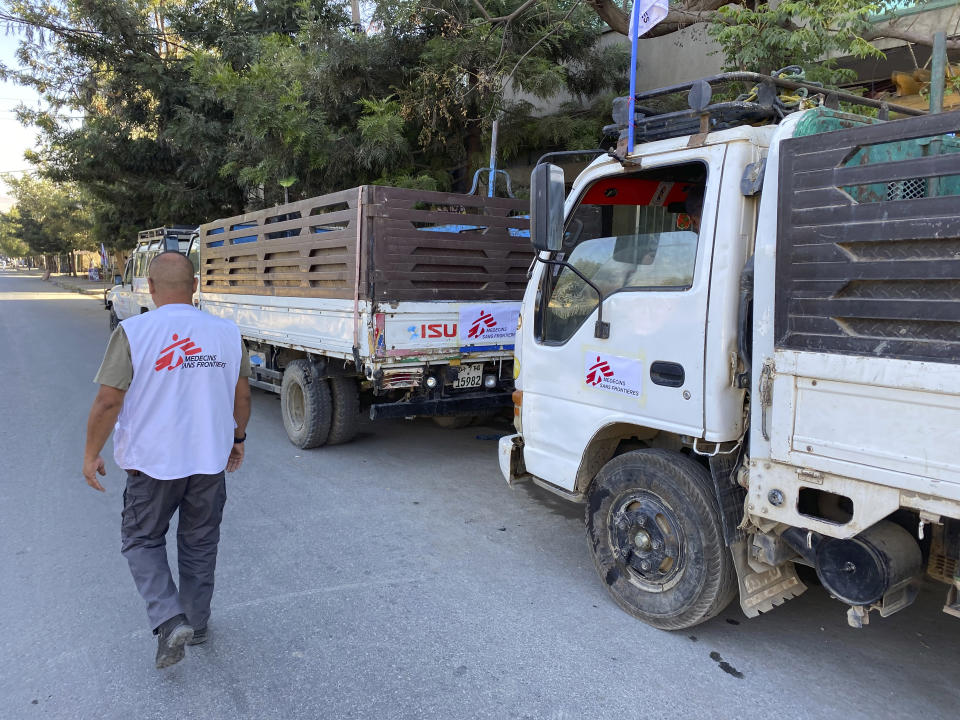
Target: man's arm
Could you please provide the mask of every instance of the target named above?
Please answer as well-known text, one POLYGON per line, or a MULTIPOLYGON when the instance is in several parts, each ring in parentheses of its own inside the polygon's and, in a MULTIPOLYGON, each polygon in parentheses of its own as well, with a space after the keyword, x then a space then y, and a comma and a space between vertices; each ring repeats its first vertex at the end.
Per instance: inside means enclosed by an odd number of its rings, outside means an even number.
POLYGON ((97 472, 102 476, 106 475, 105 465, 100 453, 116 422, 123 404, 125 391, 106 385, 101 385, 90 411, 87 426, 87 433, 83 465, 83 474, 86 481, 91 487, 103 493, 104 489, 96 477, 97 472))
MULTIPOLYGON (((251 412, 251 394, 248 377, 239 377, 235 388, 234 409, 234 417, 236 424, 235 437, 243 438, 246 433, 246 428, 251 412)), ((245 443, 234 443, 227 464, 227 471, 232 472, 239 468, 244 458, 245 443)))

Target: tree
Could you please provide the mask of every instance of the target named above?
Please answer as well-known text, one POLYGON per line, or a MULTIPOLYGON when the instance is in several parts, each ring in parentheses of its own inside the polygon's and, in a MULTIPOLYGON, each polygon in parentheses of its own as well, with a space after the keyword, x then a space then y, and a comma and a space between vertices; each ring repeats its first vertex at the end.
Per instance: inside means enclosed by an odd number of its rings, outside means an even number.
POLYGON ((243 202, 239 188, 219 177, 217 170, 222 161, 223 127, 230 122, 219 106, 190 81, 189 52, 167 31, 164 8, 175 3, 145 0, 79 0, 65 4, 27 1, 10 3, 11 12, 25 29, 19 55, 23 70, 4 69, 4 75, 38 90, 47 107, 40 111, 21 109, 21 119, 42 129, 41 150, 27 155, 48 180, 80 184, 92 199, 94 237, 109 247, 127 246, 140 228, 173 222, 188 222, 235 208, 243 202), (202 122, 189 125, 190 118, 199 116, 202 122))
POLYGON ((29 247, 20 237, 19 215, 15 207, 7 212, 0 212, 0 255, 15 258, 25 257, 29 252, 29 247))
POLYGON ((8 217, 13 223, 11 233, 28 246, 33 253, 45 255, 48 259, 47 267, 51 270, 53 257, 65 254, 69 256, 70 273, 74 272, 72 257, 72 251, 93 248, 94 244, 90 236, 91 225, 90 206, 83 192, 76 185, 58 183, 24 174, 21 178, 8 179, 12 194, 16 201, 15 214, 8 217))
MULTIPOLYGON (((296 177, 299 194, 307 195, 371 181, 422 187, 467 189, 473 168, 486 164, 483 141, 495 116, 530 116, 530 103, 505 100, 507 87, 547 98, 563 88, 579 98, 624 89, 625 71, 610 73, 597 68, 624 67, 622 49, 598 51, 599 25, 576 0, 549 0, 536 9, 530 2, 515 2, 516 10, 493 18, 481 6, 461 0, 391 2, 374 5, 375 33, 354 33, 346 17, 323 3, 295 3, 296 12, 280 1, 283 33, 272 26, 226 45, 219 39, 238 36, 238 28, 259 24, 261 6, 241 12, 212 3, 196 3, 176 21, 182 35, 205 38, 205 48, 195 55, 194 79, 213 89, 217 98, 233 116, 227 162, 220 171, 248 188, 262 186, 266 203, 277 197, 279 178, 296 177)), ((599 121, 591 145, 599 141, 599 121)))
MULTIPOLYGON (((666 17, 644 37, 657 37, 667 35, 687 27, 700 24, 736 25, 741 23, 754 24, 758 16, 775 17, 777 26, 784 30, 799 30, 809 18, 832 18, 838 20, 842 27, 827 23, 825 33, 845 34, 853 31, 857 39, 867 42, 883 38, 889 38, 926 46, 932 45, 932 37, 913 31, 910 21, 896 17, 883 23, 870 22, 871 16, 880 16, 903 5, 902 0, 817 0, 781 2, 774 8, 772 3, 760 3, 753 0, 739 0, 733 3, 726 0, 674 0, 666 17)), ((615 0, 587 0, 588 4, 611 29, 623 35, 628 35, 630 18, 627 11, 615 0)), ((949 39, 947 49, 960 50, 960 40, 949 39)), ((921 7, 933 0, 917 0, 912 4, 921 7)))
MULTIPOLYGON (((579 0, 497 0, 486 8, 469 0, 409 1, 373 4, 375 32, 355 32, 343 0, 77 0, 67 3, 20 0, 9 5, 30 27, 20 52, 27 69, 5 74, 40 90, 48 106, 43 112, 22 111, 22 118, 44 130, 43 149, 31 156, 46 178, 82 185, 94 202, 93 234, 113 248, 126 243, 136 229, 172 221, 199 222, 282 199, 281 181, 300 198, 367 182, 390 182, 425 187, 466 189, 474 168, 485 164, 485 137, 496 116, 517 132, 504 145, 514 153, 519 138, 534 138, 531 103, 506 99, 508 88, 543 98, 565 88, 572 96, 587 99, 625 89, 623 50, 598 50, 600 24, 579 0), (63 116, 70 111, 84 114, 80 124, 63 116)), ((552 122, 554 148, 582 140, 587 125, 581 122, 552 122)), ((602 122, 597 121, 589 145, 599 142, 602 122)))

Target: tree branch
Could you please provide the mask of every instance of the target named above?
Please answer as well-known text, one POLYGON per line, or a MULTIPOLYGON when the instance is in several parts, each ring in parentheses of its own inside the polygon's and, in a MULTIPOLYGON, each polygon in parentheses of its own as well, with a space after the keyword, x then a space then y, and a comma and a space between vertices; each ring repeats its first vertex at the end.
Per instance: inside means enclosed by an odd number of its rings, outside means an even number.
MULTIPOLYGON (((696 0, 692 2, 686 2, 683 7, 672 6, 666 17, 642 37, 647 38, 668 35, 695 24, 714 22, 730 23, 735 22, 716 11, 722 6, 734 4, 725 0, 696 0)), ((630 16, 621 9, 615 0, 585 0, 599 16, 613 30, 623 35, 629 35, 630 16)), ((932 46, 932 37, 897 27, 894 22, 874 28, 862 34, 864 40, 890 39, 903 41, 928 47, 932 46)), ((947 50, 960 50, 960 39, 947 38, 947 50)))
POLYGON ((546 33, 526 50, 516 63, 510 72, 503 81, 503 86, 512 81, 513 76, 525 58, 540 44, 562 27, 562 26, 573 13, 580 4, 579 0, 576 0, 567 13, 546 33))
POLYGON ((531 6, 535 4, 538 0, 526 0, 517 8, 507 15, 492 17, 479 0, 473 0, 474 5, 480 10, 486 21, 492 24, 508 24, 517 18, 521 14, 531 6))
MULTIPOLYGON (((671 7, 664 20, 650 30, 644 37, 654 37, 669 34, 689 25, 716 20, 720 17, 715 11, 719 8, 729 4, 729 0, 701 0, 686 3, 680 8, 671 7)), ((622 10, 615 0, 586 0, 598 15, 614 31, 624 35, 629 33, 630 16, 622 10)))
POLYGON ((474 5, 476 6, 487 21, 491 21, 491 17, 482 4, 477 0, 473 0, 474 5))
MULTIPOLYGON (((887 39, 902 40, 909 43, 928 47, 932 47, 933 41, 932 36, 888 26, 887 28, 878 28, 874 30, 863 33, 861 37, 865 40, 870 41, 878 39, 887 39)), ((960 39, 952 39, 948 37, 946 43, 946 50, 960 50, 960 39)))

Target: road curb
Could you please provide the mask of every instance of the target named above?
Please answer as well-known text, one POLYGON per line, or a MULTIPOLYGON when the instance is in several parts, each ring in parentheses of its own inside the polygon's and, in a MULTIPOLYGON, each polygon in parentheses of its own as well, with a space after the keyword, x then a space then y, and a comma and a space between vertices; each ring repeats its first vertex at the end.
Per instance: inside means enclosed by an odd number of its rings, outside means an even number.
POLYGON ((53 281, 55 285, 63 289, 81 294, 98 297, 102 298, 107 288, 96 288, 84 287, 71 282, 55 279, 53 281))

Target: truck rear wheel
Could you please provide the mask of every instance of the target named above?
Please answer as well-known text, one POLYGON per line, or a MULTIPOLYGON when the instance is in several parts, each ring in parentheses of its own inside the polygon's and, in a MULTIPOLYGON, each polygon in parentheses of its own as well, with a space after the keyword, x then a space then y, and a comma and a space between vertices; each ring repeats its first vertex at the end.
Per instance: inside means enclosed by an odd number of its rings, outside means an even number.
POLYGON ((330 388, 326 379, 319 377, 313 364, 304 358, 291 361, 286 367, 281 382, 281 412, 285 429, 291 442, 296 446, 305 449, 317 447, 326 443, 330 433, 333 410, 330 388))
POLYGON ((329 435, 327 441, 329 445, 345 443, 351 441, 356 435, 359 425, 359 388, 356 380, 351 377, 333 377, 329 380, 332 397, 332 416, 329 435))
POLYGON ((680 453, 658 449, 644 449, 623 454, 608 462, 598 474, 591 488, 586 514, 587 535, 598 574, 617 604, 631 615, 659 629, 678 630, 710 620, 730 603, 736 592, 735 574, 731 555, 724 542, 719 511, 710 475, 702 466, 680 453))

